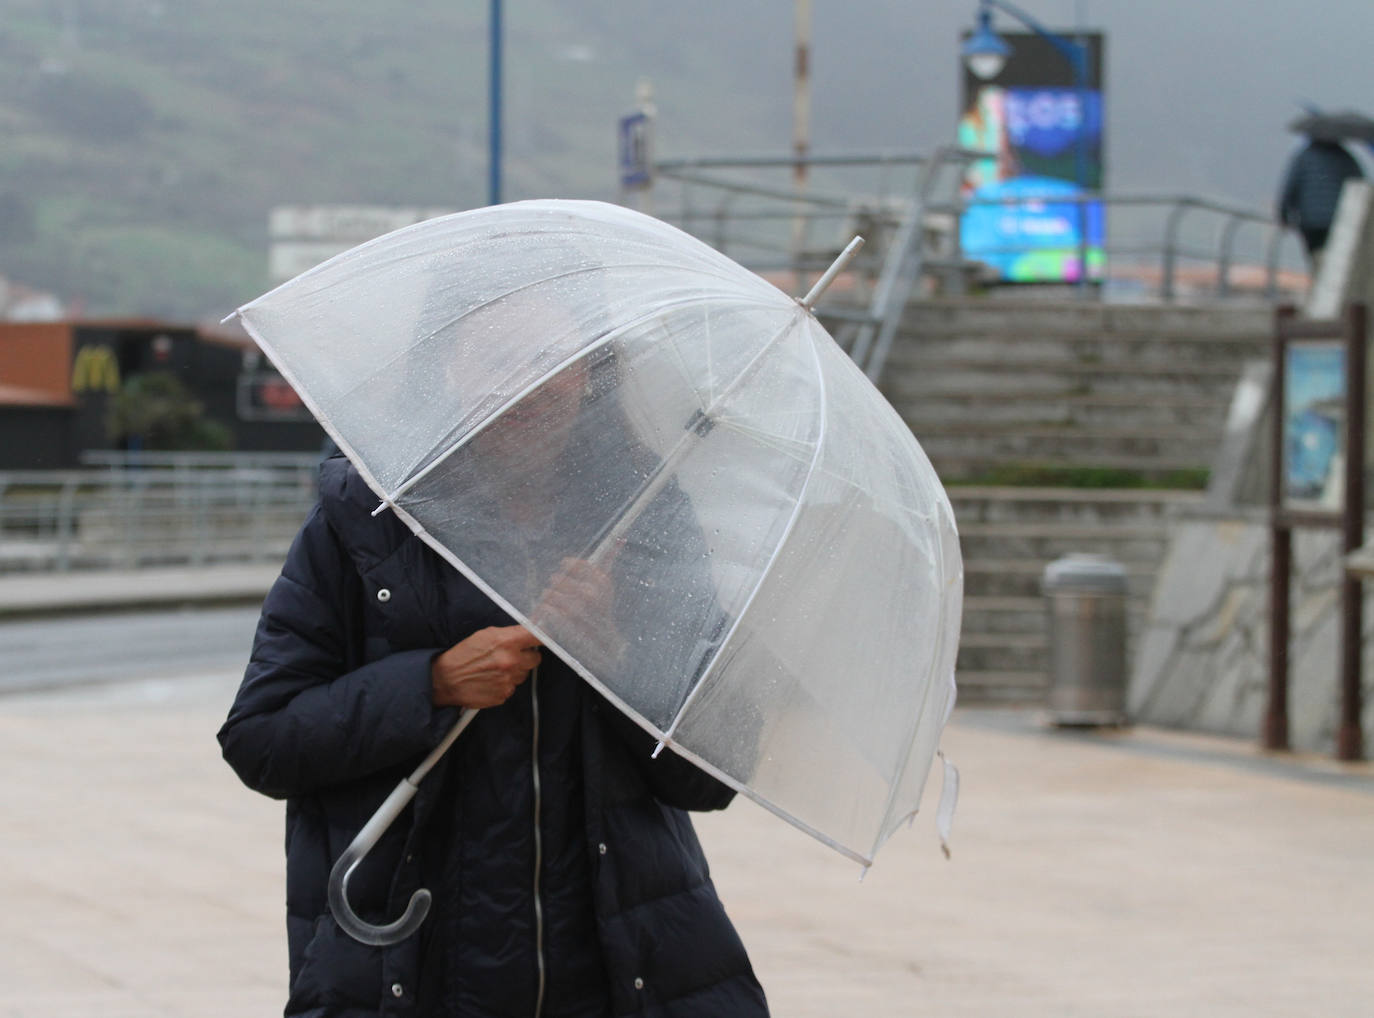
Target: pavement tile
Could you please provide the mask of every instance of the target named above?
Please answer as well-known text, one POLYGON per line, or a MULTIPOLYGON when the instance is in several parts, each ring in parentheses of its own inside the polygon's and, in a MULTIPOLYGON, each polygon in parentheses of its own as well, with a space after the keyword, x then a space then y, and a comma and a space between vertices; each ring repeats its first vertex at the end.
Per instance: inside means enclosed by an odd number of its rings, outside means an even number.
MULTIPOLYGON (((1305 757, 1266 757, 1246 743, 1149 729, 1082 735, 1047 731, 1032 715, 958 711, 944 742, 964 777, 951 861, 941 857, 930 817, 937 782, 913 828, 896 834, 861 882, 861 869, 746 801, 697 821, 721 895, 741 931, 778 1018, 938 1016, 1133 1018, 1369 1017, 1374 996, 1374 894, 1369 881, 1374 850, 1374 768, 1305 757)), ((224 1018, 280 1013, 285 987, 281 805, 246 791, 220 760, 214 736, 238 680, 228 675, 197 676, 153 696, 135 684, 0 697, 0 812, 6 820, 0 843, 0 1018, 224 1018)))

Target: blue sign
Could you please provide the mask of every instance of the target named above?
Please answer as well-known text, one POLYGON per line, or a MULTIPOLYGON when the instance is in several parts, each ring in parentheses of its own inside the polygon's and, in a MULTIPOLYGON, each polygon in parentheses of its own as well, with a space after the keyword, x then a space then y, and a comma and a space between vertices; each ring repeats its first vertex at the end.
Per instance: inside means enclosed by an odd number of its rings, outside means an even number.
POLYGON ((1286 504, 1310 503, 1329 508, 1339 508, 1340 467, 1344 459, 1344 429, 1346 410, 1346 366, 1345 349, 1340 343, 1294 343, 1286 349, 1284 376, 1283 494, 1286 504))
POLYGON ((962 254, 994 269, 999 280, 1012 283, 1061 283, 1103 278, 1105 270, 1105 215, 1101 202, 1074 200, 1102 188, 1104 113, 1102 82, 1102 36, 1086 32, 1060 42, 1081 47, 1082 63, 1076 63, 1048 39, 1032 34, 1006 34, 1012 52, 1000 73, 990 81, 980 80, 966 69, 958 137, 959 147, 980 154, 967 164, 961 190, 966 209, 959 224, 962 254))
POLYGON ((628 189, 645 187, 651 183, 650 148, 649 139, 650 117, 643 111, 620 118, 618 128, 619 173, 621 186, 628 189))
POLYGON ((1077 185, 1050 177, 1020 177, 983 185, 968 199, 961 225, 961 245, 965 254, 995 268, 1003 279, 1013 282, 1078 281, 1082 276, 1080 237, 1085 235, 1090 276, 1100 275, 1104 230, 1103 203, 1096 201, 1082 203, 1066 200, 1081 193, 1077 185))
POLYGON ((1100 147, 1102 103, 1100 93, 1085 89, 1081 96, 1074 88, 1008 88, 1004 96, 1007 134, 1012 146, 1047 158, 1073 151, 1080 142, 1096 157, 1100 147))

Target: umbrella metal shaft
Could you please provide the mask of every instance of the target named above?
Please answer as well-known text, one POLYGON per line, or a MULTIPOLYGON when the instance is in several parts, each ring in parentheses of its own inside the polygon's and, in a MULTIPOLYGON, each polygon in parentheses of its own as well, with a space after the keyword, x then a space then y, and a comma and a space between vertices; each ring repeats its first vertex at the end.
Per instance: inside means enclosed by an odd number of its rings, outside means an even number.
POLYGON ((813 286, 809 292, 799 302, 807 311, 811 311, 816 303, 838 274, 845 269, 865 243, 862 236, 855 236, 813 286))

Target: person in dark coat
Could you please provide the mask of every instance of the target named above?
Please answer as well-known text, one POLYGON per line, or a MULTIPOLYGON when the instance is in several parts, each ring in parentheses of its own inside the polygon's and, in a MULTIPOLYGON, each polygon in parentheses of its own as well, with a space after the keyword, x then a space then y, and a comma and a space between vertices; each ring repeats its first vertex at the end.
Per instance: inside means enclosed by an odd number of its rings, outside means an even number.
POLYGON ((1336 212, 1341 192, 1346 180, 1363 178, 1363 171, 1356 159, 1339 142, 1313 138, 1290 161, 1281 187, 1278 205, 1278 219, 1298 230, 1303 239, 1309 259, 1314 265, 1325 247, 1336 212))
MULTIPOLYGON (((265 601, 245 678, 219 736, 225 758, 249 788, 286 801, 289 1017, 458 1016, 465 1018, 759 1018, 768 1014, 764 994, 711 882, 707 862, 685 811, 724 809, 734 792, 672 751, 653 757, 654 739, 608 703, 390 513, 372 515, 378 499, 347 460, 338 455, 322 464, 320 494, 265 601), (370 923, 394 920, 419 886, 433 891, 433 908, 418 933, 388 948, 363 945, 342 932, 327 908, 327 879, 334 861, 393 789, 450 730, 462 706, 482 711, 422 784, 412 803, 353 872, 348 890, 355 911, 370 923)), ((599 579, 590 563, 571 563, 563 596, 599 579)))

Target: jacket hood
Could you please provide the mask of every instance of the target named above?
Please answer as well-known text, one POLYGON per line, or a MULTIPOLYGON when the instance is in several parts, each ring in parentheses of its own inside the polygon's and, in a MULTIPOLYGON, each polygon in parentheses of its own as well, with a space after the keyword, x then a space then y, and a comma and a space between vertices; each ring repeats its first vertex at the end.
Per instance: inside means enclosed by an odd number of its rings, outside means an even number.
POLYGON ((331 456, 322 463, 319 470, 319 495, 321 510, 332 528, 342 539, 347 551, 361 572, 366 573, 388 556, 411 534, 411 530, 391 512, 372 515, 382 500, 367 484, 347 457, 341 452, 331 456))

